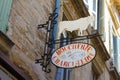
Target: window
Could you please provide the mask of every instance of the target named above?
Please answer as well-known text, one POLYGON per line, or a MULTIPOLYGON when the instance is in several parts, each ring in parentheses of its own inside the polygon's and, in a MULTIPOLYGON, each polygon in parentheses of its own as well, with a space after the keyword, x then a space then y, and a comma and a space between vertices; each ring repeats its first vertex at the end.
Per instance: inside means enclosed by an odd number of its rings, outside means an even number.
POLYGON ((6 32, 6 31, 8 27, 8 20, 11 7, 12 1, 13 0, 0 0, 0 29, 2 32, 6 32))
POLYGON ((91 15, 95 16, 95 23, 93 25, 94 28, 97 29, 97 12, 98 0, 84 0, 84 2, 90 14, 91 15))

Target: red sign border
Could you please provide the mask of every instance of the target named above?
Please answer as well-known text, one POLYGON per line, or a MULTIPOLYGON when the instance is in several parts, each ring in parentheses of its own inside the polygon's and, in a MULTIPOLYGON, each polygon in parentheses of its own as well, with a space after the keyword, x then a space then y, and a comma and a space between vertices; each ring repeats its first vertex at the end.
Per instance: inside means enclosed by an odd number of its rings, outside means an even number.
MULTIPOLYGON (((51 63, 57 67, 58 68, 68 69, 72 69, 84 66, 84 65, 88 64, 94 60, 97 54, 96 48, 91 44, 85 43, 81 43, 83 44, 87 44, 93 47, 95 51, 95 55, 93 59, 92 57, 92 61, 91 59, 88 63, 86 63, 80 66, 76 66, 71 68, 63 67, 58 66, 52 62, 52 58, 51 61, 51 63)), ((63 47, 65 47, 63 46, 59 48, 58 48, 54 51, 53 52, 51 57, 51 59, 54 53, 55 52, 59 49, 63 47)), ((71 43, 74 44, 82 44, 80 43, 71 43)), ((65 46, 69 45, 70 45, 72 44, 69 44, 65 45, 65 46)))

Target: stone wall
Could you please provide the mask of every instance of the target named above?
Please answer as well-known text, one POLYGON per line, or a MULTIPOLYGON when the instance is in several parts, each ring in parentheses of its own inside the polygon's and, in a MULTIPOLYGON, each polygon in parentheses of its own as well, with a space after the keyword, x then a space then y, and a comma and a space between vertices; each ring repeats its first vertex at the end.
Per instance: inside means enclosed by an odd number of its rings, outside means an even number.
MULTIPOLYGON (((47 79, 48 76, 44 76, 47 74, 43 72, 40 65, 39 64, 35 64, 35 58, 41 54, 43 53, 45 37, 45 31, 44 29, 38 30, 36 25, 46 23, 47 20, 49 16, 49 12, 50 13, 53 11, 54 7, 54 0, 13 0, 13 2, 10 16, 9 21, 9 28, 7 32, 8 37, 15 43, 15 46, 14 46, 9 54, 10 55, 10 59, 21 69, 25 71, 31 78, 31 80, 47 80, 47 79)), ((55 75, 54 76, 52 72, 52 77, 49 73, 49 80, 55 80, 53 79, 55 75)))
MULTIPOLYGON (((9 53, 9 58, 21 69, 31 77, 31 80, 55 80, 55 66, 52 66, 51 64, 52 72, 49 74, 45 73, 42 71, 42 67, 38 64, 35 64, 35 60, 37 56, 41 56, 39 55, 44 53, 43 52, 45 39, 45 30, 43 29, 38 30, 37 27, 38 23, 39 24, 47 23, 46 22, 49 16, 49 12, 50 13, 53 11, 54 7, 54 1, 56 0, 13 0, 13 2, 10 16, 9 21, 9 28, 7 32, 8 37, 15 43, 15 47, 14 45, 9 53)), ((70 76, 70 80, 88 80, 92 78, 93 76, 92 64, 95 63, 94 64, 98 71, 99 75, 100 76, 98 76, 100 80, 104 80, 102 79, 108 80, 110 79, 109 72, 105 64, 105 61, 101 60, 103 59, 101 52, 101 49, 98 48, 98 53, 96 57, 93 61, 93 63, 90 63, 86 65, 79 68, 74 68, 76 69, 71 70, 70 76)), ((64 6, 66 5, 62 5, 64 13, 67 18, 70 16, 73 16, 73 15, 69 15, 66 13, 72 13, 68 11, 74 11, 70 9, 72 8, 66 7, 64 6), (68 10, 69 9, 71 10, 68 10)), ((78 18, 77 13, 75 18, 75 14, 74 14, 74 18, 76 19, 78 18)), ((99 46, 98 43, 94 43, 92 44, 97 44, 98 47, 99 46)), ((68 5, 72 4, 76 5, 73 3, 71 3, 68 5)), ((81 12, 81 10, 79 14, 83 14, 81 12)), ((74 0, 70 0, 72 1, 74 0)), ((61 16, 60 18, 62 18, 61 16)))

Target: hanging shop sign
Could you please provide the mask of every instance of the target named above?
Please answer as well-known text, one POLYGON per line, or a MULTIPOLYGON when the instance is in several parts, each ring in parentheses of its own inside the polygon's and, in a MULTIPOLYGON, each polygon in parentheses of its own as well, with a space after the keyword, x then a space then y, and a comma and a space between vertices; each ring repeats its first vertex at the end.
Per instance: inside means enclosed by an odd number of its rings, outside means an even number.
POLYGON ((57 66, 58 67, 66 68, 70 68, 79 67, 84 65, 88 63, 92 60, 93 60, 96 54, 95 48, 89 44, 81 43, 77 43, 73 44, 70 44, 62 47, 56 50, 53 54, 51 58, 53 64, 57 66))

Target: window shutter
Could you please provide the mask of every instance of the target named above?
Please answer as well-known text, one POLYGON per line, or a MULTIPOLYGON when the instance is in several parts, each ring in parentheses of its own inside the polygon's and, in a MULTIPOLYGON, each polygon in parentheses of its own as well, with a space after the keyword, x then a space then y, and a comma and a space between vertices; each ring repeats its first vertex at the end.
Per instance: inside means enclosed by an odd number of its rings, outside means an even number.
POLYGON ((11 7, 12 1, 13 0, 0 0, 0 30, 5 33, 7 28, 8 28, 8 21, 11 7))

